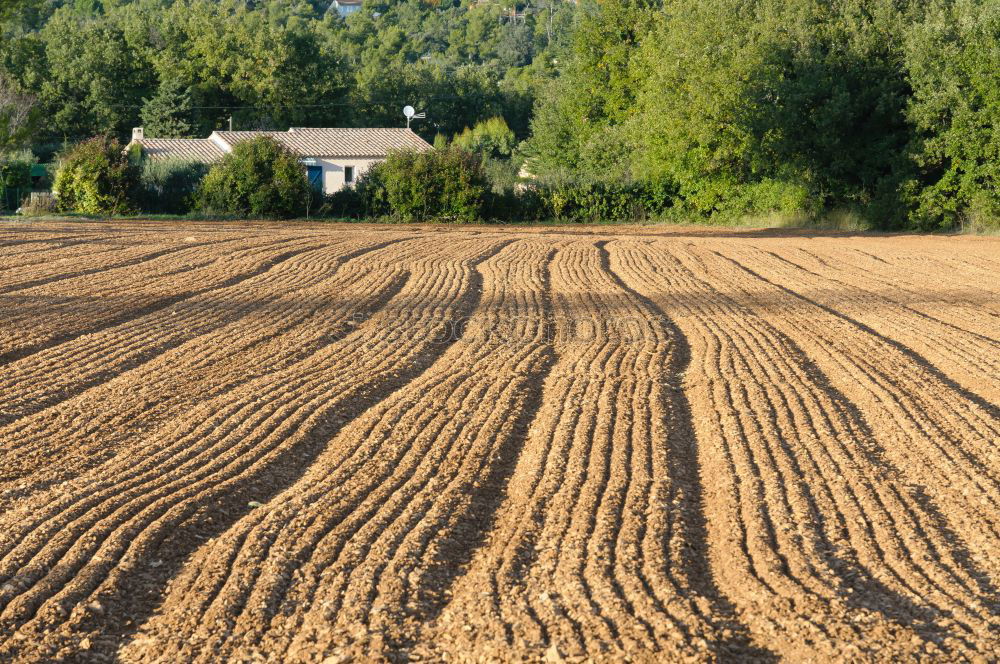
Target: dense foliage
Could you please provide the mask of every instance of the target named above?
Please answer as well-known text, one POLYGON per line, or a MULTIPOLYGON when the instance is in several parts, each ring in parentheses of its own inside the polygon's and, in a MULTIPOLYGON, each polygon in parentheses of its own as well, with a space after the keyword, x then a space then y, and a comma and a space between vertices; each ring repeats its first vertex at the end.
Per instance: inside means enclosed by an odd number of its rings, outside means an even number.
POLYGON ((208 166, 204 163, 181 160, 143 160, 136 202, 138 207, 145 212, 175 214, 184 214, 190 212, 196 204, 195 195, 202 180, 208 171, 208 166))
POLYGON ((468 222, 477 220, 500 221, 533 221, 547 219, 584 222, 605 220, 636 221, 662 215, 670 206, 674 192, 668 183, 648 181, 585 181, 573 176, 524 181, 514 176, 495 177, 487 168, 490 160, 482 154, 454 145, 448 148, 424 152, 403 151, 392 154, 386 161, 373 167, 354 187, 340 191, 327 199, 322 213, 339 217, 389 217, 403 222, 432 221, 468 222))
POLYGON ((36 95, 47 122, 35 140, 86 137, 111 131, 124 138, 132 127, 147 123, 149 136, 200 135, 225 127, 232 116, 235 129, 284 129, 290 126, 400 126, 402 105, 412 104, 429 116, 413 126, 430 140, 439 131, 450 136, 488 117, 501 116, 525 138, 537 81, 555 74, 552 63, 564 47, 577 7, 555 0, 510 19, 501 4, 401 0, 367 1, 364 9, 342 19, 326 0, 32 0, 33 9, 23 9, 0 24, 0 72, 5 72, 23 89, 36 95))
POLYGON ((378 190, 373 183, 366 183, 363 190, 385 203, 390 214, 404 222, 436 220, 463 222, 479 220, 484 214, 489 186, 479 155, 457 148, 421 152, 400 151, 390 154, 386 161, 375 166, 371 178, 378 181, 378 190))
POLYGON ((33 161, 31 154, 23 152, 0 154, 0 210, 12 210, 18 208, 23 200, 29 193, 32 185, 31 172, 33 161))
POLYGON ((98 137, 78 144, 60 156, 53 186, 61 210, 93 215, 124 214, 133 210, 133 203, 139 179, 139 167, 134 154, 127 153, 123 145, 114 138, 98 137))
POLYGON ((455 137, 453 142, 456 146, 471 152, 475 152, 485 157, 496 159, 510 159, 516 147, 516 139, 514 134, 502 117, 494 117, 479 123, 471 128, 467 128, 455 137))
POLYGON ((37 124, 39 117, 34 97, 21 91, 4 72, 0 70, 0 151, 4 151, 19 147, 29 139, 37 124))
POLYGON ((906 114, 916 131, 913 149, 917 171, 909 190, 914 197, 913 221, 921 228, 950 227, 967 221, 980 224, 996 224, 1000 216, 1000 2, 993 0, 958 0, 952 3, 938 0, 929 4, 923 20, 908 31, 905 48, 909 77, 913 91, 906 114))
POLYGON ((601 12, 587 16, 575 34, 573 56, 537 108, 526 150, 532 172, 540 174, 573 172, 585 180, 670 182, 676 192, 673 209, 682 213, 725 216, 776 211, 813 213, 836 208, 855 210, 883 227, 951 225, 971 214, 996 217, 1000 195, 997 178, 997 126, 1000 91, 1000 3, 996 0, 938 0, 932 3, 896 0, 666 0, 660 10, 629 0, 607 0, 601 12))
MULTIPOLYGON (((428 114, 413 127, 442 150, 450 143, 476 155, 489 183, 483 214, 501 218, 633 218, 651 215, 729 217, 747 214, 849 212, 884 228, 948 228, 1000 219, 1000 0, 539 0, 524 0, 514 8, 497 0, 365 0, 362 10, 341 19, 327 0, 19 0, 20 9, 0 17, 0 146, 71 142, 94 134, 126 136, 132 126, 145 125, 149 136, 202 136, 231 122, 236 129, 284 129, 290 126, 398 126, 406 102, 428 114)), ((333 209, 378 211, 389 204, 359 187, 339 198, 333 209)), ((372 192, 389 192, 375 173, 368 180, 372 192)))
POLYGON ((196 194, 198 207, 201 211, 211 214, 228 214, 264 218, 290 218, 305 214, 314 196, 314 191, 308 182, 305 169, 296 155, 270 137, 260 137, 237 144, 232 151, 210 169, 201 182, 196 194))

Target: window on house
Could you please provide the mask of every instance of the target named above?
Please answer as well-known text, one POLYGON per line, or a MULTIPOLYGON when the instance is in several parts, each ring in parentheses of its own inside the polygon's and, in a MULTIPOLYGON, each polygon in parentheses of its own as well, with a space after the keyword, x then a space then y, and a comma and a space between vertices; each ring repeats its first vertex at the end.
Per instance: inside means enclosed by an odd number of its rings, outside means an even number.
POLYGON ((344 175, 345 183, 353 183, 354 179, 354 166, 344 166, 344 175))
POLYGON ((318 190, 322 190, 323 186, 322 177, 322 166, 317 166, 307 165, 307 171, 308 181, 312 187, 318 190))

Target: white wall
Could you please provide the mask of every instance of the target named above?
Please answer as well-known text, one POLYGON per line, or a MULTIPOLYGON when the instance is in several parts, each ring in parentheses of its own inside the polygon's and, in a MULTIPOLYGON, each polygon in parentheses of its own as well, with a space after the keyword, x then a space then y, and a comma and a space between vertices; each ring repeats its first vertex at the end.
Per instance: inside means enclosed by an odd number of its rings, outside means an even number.
POLYGON ((344 187, 344 166, 354 166, 354 178, 355 182, 374 164, 385 160, 381 158, 314 158, 314 163, 323 167, 323 183, 324 193, 330 194, 340 190, 344 187))

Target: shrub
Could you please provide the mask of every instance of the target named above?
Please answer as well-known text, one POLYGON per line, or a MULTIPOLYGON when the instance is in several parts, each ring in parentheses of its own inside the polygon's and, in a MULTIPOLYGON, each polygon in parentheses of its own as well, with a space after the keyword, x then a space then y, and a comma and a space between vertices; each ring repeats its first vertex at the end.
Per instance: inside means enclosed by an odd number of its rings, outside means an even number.
MULTIPOLYGON (((673 205, 678 191, 673 184, 664 180, 605 180, 583 179, 568 171, 528 183, 520 182, 510 161, 489 160, 453 147, 446 150, 394 153, 384 162, 373 166, 354 188, 347 188, 329 197, 323 209, 323 214, 340 217, 369 218, 392 216, 401 221, 446 220, 461 222, 484 220, 512 222, 551 219, 582 222, 611 221, 636 221, 664 215, 673 205)), ((765 191, 768 197, 780 196, 784 191, 765 191)))
POLYGON ((468 151, 473 152, 496 159, 503 158, 509 158, 513 153, 516 143, 515 135, 502 117, 495 117, 478 123, 471 129, 467 128, 454 138, 454 145, 468 151))
POLYGON ((313 202, 315 194, 307 179, 306 171, 295 154, 270 137, 258 137, 239 144, 207 173, 196 193, 197 207, 204 212, 260 217, 290 218, 304 214, 313 202))
POLYGON ((383 200, 389 212, 402 221, 445 220, 460 222, 469 222, 481 218, 486 207, 489 185, 480 156, 452 146, 444 150, 434 150, 422 152, 400 151, 390 154, 385 162, 374 169, 377 180, 368 185, 367 195, 372 204, 381 204, 383 200))
POLYGON ((387 200, 383 174, 383 164, 379 163, 372 166, 364 175, 360 176, 354 186, 344 188, 326 197, 320 211, 321 216, 326 216, 356 218, 374 218, 386 216, 391 213, 387 200))
POLYGON ((908 78, 913 90, 908 109, 908 117, 915 127, 917 135, 911 149, 919 173, 907 190, 913 208, 909 221, 909 226, 929 230, 982 224, 983 220, 1000 218, 1000 78, 996 75, 1000 57, 1000 6, 988 0, 957 0, 949 3, 929 3, 925 18, 911 27, 906 39, 906 61, 908 78))
MULTIPOLYGON (((636 221, 663 214, 672 204, 677 191, 669 182, 650 180, 593 180, 576 178, 570 175, 548 177, 539 182, 534 188, 544 215, 557 219, 584 222, 607 221, 636 221)), ((537 203, 522 195, 527 205, 526 212, 532 216, 522 214, 522 218, 538 218, 537 203)))
POLYGON ((60 156, 53 187, 57 194, 59 210, 97 215, 108 214, 126 214, 133 211, 132 201, 137 189, 139 178, 139 169, 135 158, 125 152, 124 147, 115 138, 97 137, 78 144, 60 156))
POLYGON ((50 215, 58 210, 56 198, 50 192, 34 192, 26 197, 18 211, 23 216, 43 216, 50 215))
POLYGON ((491 189, 494 193, 501 193, 517 189, 520 183, 519 168, 519 163, 513 160, 484 157, 483 162, 483 167, 490 185, 491 189))
POLYGON ((0 156, 0 209, 16 209, 23 198, 30 192, 32 184, 31 175, 31 168, 34 160, 29 151, 28 153, 18 153, 4 156, 0 156))
POLYGON ((209 169, 208 165, 204 163, 170 159, 171 160, 145 160, 142 167, 138 197, 139 208, 147 212, 182 214, 191 211, 195 203, 195 194, 199 185, 209 169))
POLYGON ((487 211, 487 217, 491 220, 501 222, 540 221, 552 217, 547 207, 544 199, 536 187, 520 189, 512 189, 494 193, 490 196, 487 211))

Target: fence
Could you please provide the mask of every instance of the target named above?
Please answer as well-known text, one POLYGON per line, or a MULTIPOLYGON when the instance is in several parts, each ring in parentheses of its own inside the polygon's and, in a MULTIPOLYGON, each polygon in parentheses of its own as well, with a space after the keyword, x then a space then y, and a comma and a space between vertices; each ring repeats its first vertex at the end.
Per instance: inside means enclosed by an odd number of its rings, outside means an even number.
POLYGON ((22 188, 8 187, 6 188, 0 188, 0 211, 9 212, 13 212, 20 208, 25 200, 31 195, 32 191, 30 188, 22 188))
POLYGON ((55 209, 55 198, 51 191, 33 191, 27 188, 11 188, 0 189, 0 213, 10 214, 27 205, 34 209, 36 214, 40 211, 50 211, 55 209))

